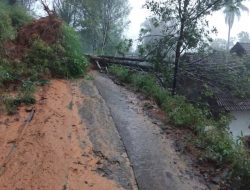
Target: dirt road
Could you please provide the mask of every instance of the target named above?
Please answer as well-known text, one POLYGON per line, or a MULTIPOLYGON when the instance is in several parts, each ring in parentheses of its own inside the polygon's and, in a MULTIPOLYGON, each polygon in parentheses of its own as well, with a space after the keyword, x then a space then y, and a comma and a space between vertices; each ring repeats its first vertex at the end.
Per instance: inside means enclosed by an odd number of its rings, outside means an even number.
POLYGON ((0 115, 0 190, 112 190, 116 189, 139 190, 169 190, 207 189, 198 179, 188 175, 186 171, 193 171, 178 155, 172 146, 172 142, 164 137, 158 127, 144 113, 135 94, 113 83, 109 78, 97 73, 93 73, 94 80, 65 81, 61 80, 51 81, 50 85, 40 88, 36 96, 37 104, 32 108, 21 107, 17 115, 13 116, 0 115), (32 121, 27 123, 27 117, 32 121))

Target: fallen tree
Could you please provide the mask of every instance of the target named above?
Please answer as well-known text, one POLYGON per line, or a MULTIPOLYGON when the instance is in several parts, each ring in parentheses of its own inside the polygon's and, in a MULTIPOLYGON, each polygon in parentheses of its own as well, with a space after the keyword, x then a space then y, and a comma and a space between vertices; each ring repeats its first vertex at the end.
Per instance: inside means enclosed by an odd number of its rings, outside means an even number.
POLYGON ((153 66, 149 64, 146 60, 137 58, 117 57, 107 56, 101 56, 87 55, 89 58, 91 63, 95 65, 100 69, 108 67, 112 65, 119 65, 128 67, 133 69, 145 71, 146 72, 153 71, 153 66))

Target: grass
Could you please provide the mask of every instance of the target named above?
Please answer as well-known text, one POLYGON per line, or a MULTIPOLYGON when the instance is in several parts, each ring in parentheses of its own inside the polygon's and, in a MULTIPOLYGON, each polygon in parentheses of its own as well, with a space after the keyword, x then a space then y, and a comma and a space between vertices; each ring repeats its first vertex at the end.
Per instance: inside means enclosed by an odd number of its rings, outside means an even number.
POLYGON ((17 31, 17 29, 21 27, 23 25, 30 22, 32 20, 31 16, 28 15, 22 7, 16 6, 9 6, 2 2, 0 2, 0 44, 7 40, 10 40, 15 38, 17 31))
POLYGON ((16 113, 17 111, 17 109, 21 104, 30 105, 34 104, 36 101, 34 95, 35 89, 35 85, 33 82, 29 81, 23 81, 22 85, 21 86, 18 90, 18 91, 17 95, 7 96, 6 95, 2 97, 2 103, 4 106, 4 110, 7 114, 11 115, 16 113))
POLYGON ((110 70, 113 75, 122 82, 129 84, 138 91, 142 92, 149 98, 153 99, 167 115, 174 126, 179 127, 187 127, 193 130, 197 139, 193 139, 198 146, 203 148, 203 160, 213 161, 217 166, 229 165, 231 169, 227 177, 228 181, 233 183, 239 189, 244 189, 250 185, 250 157, 243 144, 242 141, 234 141, 228 130, 226 127, 230 120, 226 115, 222 115, 219 119, 215 120, 210 114, 209 110, 199 108, 192 104, 187 102, 185 98, 181 96, 172 96, 167 90, 162 88, 158 85, 156 80, 153 76, 146 74, 141 74, 129 71, 128 69, 118 66, 113 66, 110 70))

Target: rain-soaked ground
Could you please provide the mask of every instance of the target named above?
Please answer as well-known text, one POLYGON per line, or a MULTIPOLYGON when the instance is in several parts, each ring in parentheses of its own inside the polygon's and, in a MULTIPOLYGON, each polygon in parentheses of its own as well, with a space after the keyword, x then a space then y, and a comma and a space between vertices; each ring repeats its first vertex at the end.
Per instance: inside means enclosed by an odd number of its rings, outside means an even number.
MULTIPOLYGON (((157 125, 153 124, 152 120, 142 112, 142 107, 137 104, 138 100, 135 94, 117 85, 110 79, 106 76, 98 73, 94 73, 94 80, 90 81, 83 81, 81 86, 84 96, 89 96, 92 100, 85 102, 85 106, 80 111, 82 117, 88 122, 89 128, 89 134, 92 142, 95 148, 98 152, 114 150, 117 152, 123 152, 123 147, 124 146, 132 166, 138 188, 141 190, 171 190, 208 189, 200 180, 189 174, 192 173, 192 169, 178 156, 172 144, 171 140, 165 138, 161 130, 157 125), (118 141, 117 136, 121 137, 123 145, 118 141), (105 139, 105 144, 101 139, 105 139), (115 150, 119 147, 120 150, 115 150)), ((109 177, 113 172, 119 174, 113 176, 121 176, 116 179, 124 187, 126 187, 126 177, 130 171, 128 166, 123 166, 124 170, 120 167, 109 172, 109 166, 103 169, 109 177)), ((108 158, 115 163, 122 157, 119 154, 117 158, 108 158)), ((132 189, 133 183, 129 181, 126 189, 132 189)))

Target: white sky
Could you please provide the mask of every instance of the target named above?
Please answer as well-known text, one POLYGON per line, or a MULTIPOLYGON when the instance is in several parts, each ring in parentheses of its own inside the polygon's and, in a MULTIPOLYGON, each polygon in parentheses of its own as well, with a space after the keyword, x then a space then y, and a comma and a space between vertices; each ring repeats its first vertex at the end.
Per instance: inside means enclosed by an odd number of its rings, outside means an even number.
MULTIPOLYGON (((126 36, 129 38, 133 39, 137 39, 139 34, 141 24, 144 22, 149 13, 147 10, 142 8, 142 7, 146 0, 129 0, 132 8, 131 13, 129 17, 129 19, 131 22, 126 36)), ((215 12, 211 18, 209 18, 209 20, 210 26, 214 26, 217 28, 218 32, 217 36, 214 36, 214 38, 222 38, 227 39, 228 28, 226 24, 225 23, 225 19, 222 11, 218 11, 220 12, 215 12)), ((236 17, 235 22, 233 26, 232 31, 231 37, 236 37, 239 32, 244 31, 249 32, 250 34, 250 13, 242 12, 242 15, 239 21, 236 17)), ((243 2, 243 4, 249 8, 250 11, 250 2, 243 2)))

